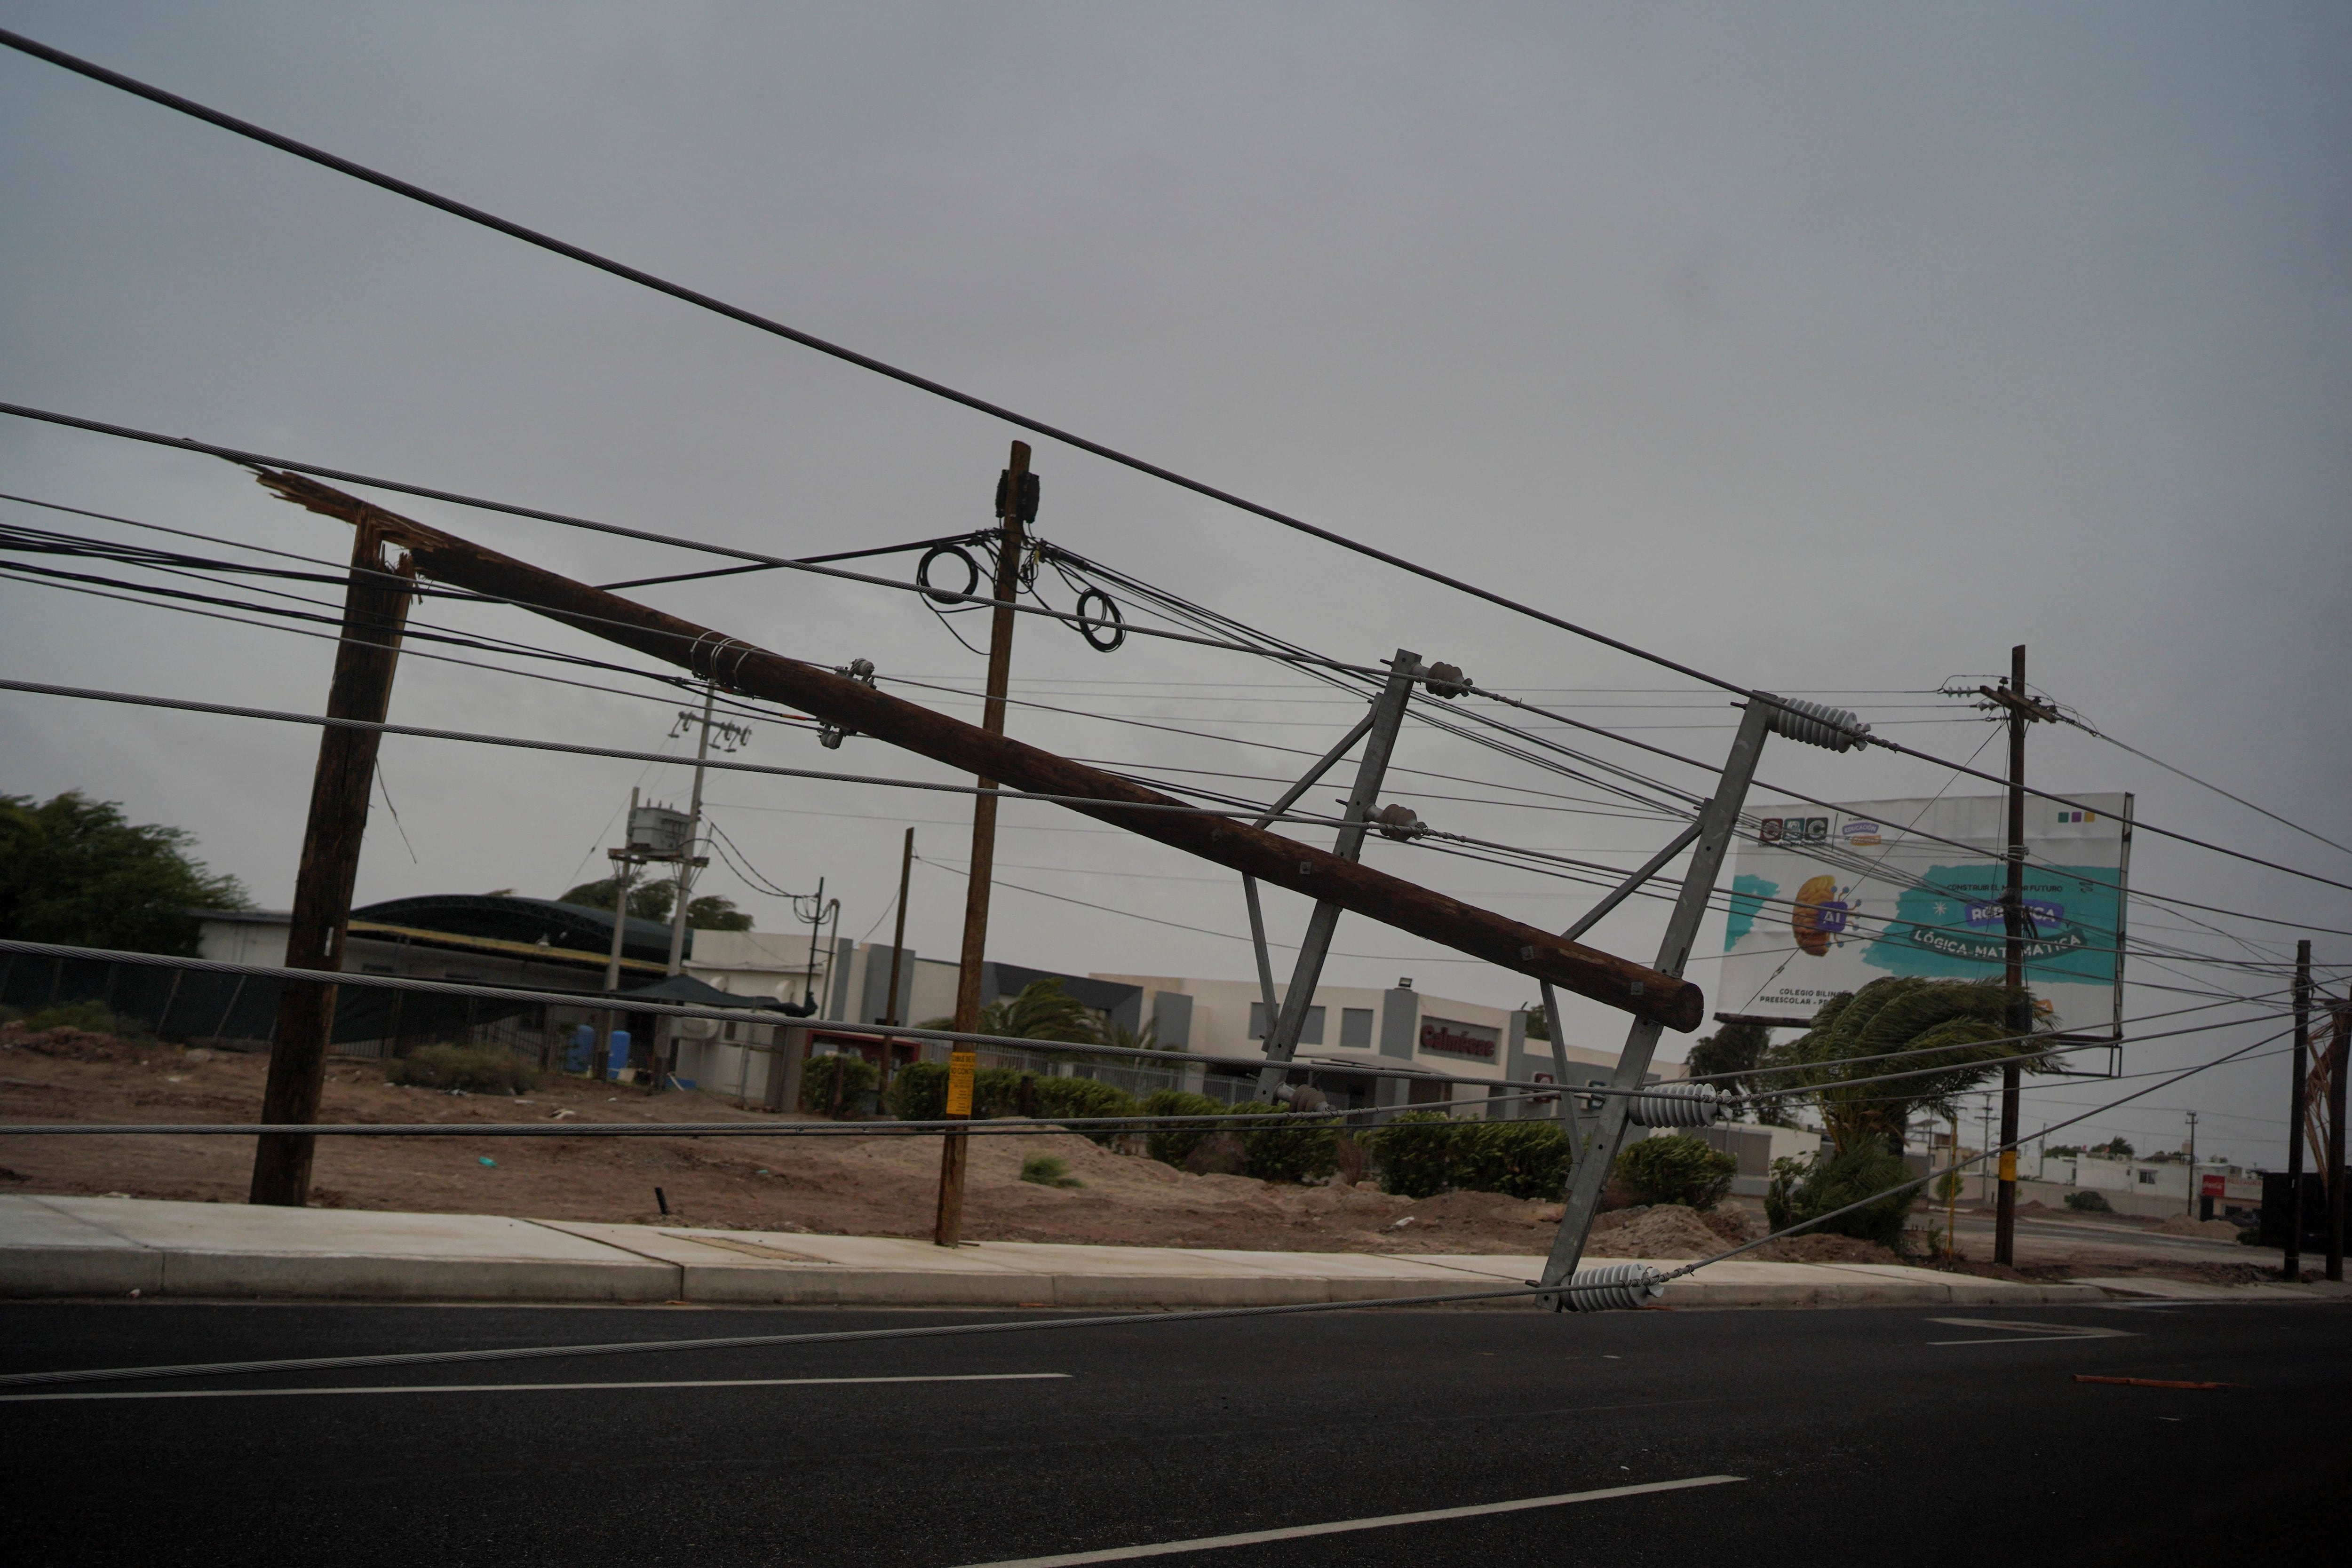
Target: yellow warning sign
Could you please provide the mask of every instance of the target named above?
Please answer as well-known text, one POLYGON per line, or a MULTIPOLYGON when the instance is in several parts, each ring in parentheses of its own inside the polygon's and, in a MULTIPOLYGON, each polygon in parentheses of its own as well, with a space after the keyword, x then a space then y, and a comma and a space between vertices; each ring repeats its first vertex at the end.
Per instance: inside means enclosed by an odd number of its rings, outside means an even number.
POLYGON ((2017 1181, 2017 1156, 2014 1148, 2000 1153, 1999 1166, 1999 1179, 2006 1184, 2017 1181))
POLYGON ((968 1117, 972 1113, 973 1093, 976 1055, 969 1051, 952 1051, 950 1057, 946 1114, 954 1117, 968 1117))

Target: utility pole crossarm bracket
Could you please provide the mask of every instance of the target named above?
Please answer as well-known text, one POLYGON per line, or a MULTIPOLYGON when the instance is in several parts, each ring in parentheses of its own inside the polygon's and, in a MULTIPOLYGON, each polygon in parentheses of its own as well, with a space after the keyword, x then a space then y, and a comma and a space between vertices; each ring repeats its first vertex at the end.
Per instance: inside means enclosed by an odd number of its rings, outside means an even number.
POLYGON ((1999 706, 2021 716, 2030 722, 2063 723, 2063 716, 2053 706, 2030 695, 2022 695, 2005 688, 1981 685, 1977 690, 1999 706))
POLYGON ((1671 974, 1580 945, 1332 853, 1234 820, 1182 810, 1185 802, 902 699, 816 664, 785 657, 383 510, 301 476, 265 470, 260 482, 291 502, 348 521, 362 514, 383 517, 407 546, 419 573, 499 600, 690 672, 736 693, 779 704, 1019 790, 1087 798, 1070 810, 1318 901, 1328 901, 1382 924, 1682 1032, 1696 1030, 1706 1018, 1702 989, 1671 974))

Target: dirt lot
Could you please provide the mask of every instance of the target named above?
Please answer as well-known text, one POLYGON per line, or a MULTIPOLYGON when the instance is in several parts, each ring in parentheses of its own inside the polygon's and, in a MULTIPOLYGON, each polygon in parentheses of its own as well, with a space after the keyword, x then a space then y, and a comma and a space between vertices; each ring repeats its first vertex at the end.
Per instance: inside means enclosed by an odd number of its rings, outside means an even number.
MULTIPOLYGON (((319 1143, 313 1202, 324 1207, 650 1223, 661 1219, 655 1189, 666 1194, 674 1225, 882 1236, 928 1236, 935 1202, 939 1145, 933 1137, 327 1138, 319 1143)), ((1066 1134, 976 1135, 971 1141, 964 1233, 968 1239, 1312 1251, 1537 1253, 1549 1248, 1559 1206, 1465 1191, 1413 1202, 1369 1186, 1287 1186, 1228 1175, 1194 1175, 1066 1134), (1058 1155, 1080 1186, 1050 1187, 1017 1179, 1023 1160, 1039 1153, 1058 1155)), ((257 1118, 265 1059, 61 1030, 37 1034, 0 1026, 0 1122, 236 1123, 257 1118)), ((459 1094, 386 1083, 377 1062, 332 1061, 320 1119, 345 1123, 743 1123, 777 1121, 698 1092, 661 1093, 556 1076, 521 1097, 459 1094)), ((0 1190, 241 1203, 247 1193, 253 1144, 246 1137, 193 1136, 0 1138, 0 1190)), ((1594 1251, 1655 1258, 1696 1258, 1763 1233, 1760 1207, 1735 1202, 1708 1216, 1675 1208, 1604 1213, 1594 1228, 1594 1251)), ((1799 1237, 1747 1255, 1809 1261, 1896 1261, 1885 1249, 1842 1237, 1799 1237)), ((2100 1258, 2100 1271, 2214 1278, 2198 1264, 2100 1258)), ((2031 1278, 2084 1271, 2054 1258, 2029 1262, 2031 1278)))
MULTIPOLYGON (((929 1235, 934 1208, 940 1143, 929 1137, 541 1139, 538 1138, 320 1139, 313 1202, 344 1207, 638 1222, 660 1219, 654 1189, 664 1189, 673 1218, 698 1226, 885 1236, 929 1235)), ((1279 1186, 1235 1176, 1187 1174, 1144 1157, 1114 1154, 1074 1134, 976 1135, 971 1142, 965 1236, 998 1239, 1299 1250, 1535 1252, 1548 1246, 1559 1206, 1456 1192, 1415 1204, 1369 1187, 1279 1186), (1083 1186, 1058 1189, 1017 1179, 1024 1158, 1056 1155, 1083 1186)), ((231 1123, 257 1117, 265 1062, 257 1056, 138 1044, 68 1030, 36 1036, 0 1028, 0 1121, 231 1123)), ((523 1097, 466 1095, 387 1084, 377 1063, 331 1062, 320 1119, 353 1123, 757 1123, 772 1119, 701 1092, 658 1093, 556 1076, 523 1097)), ((220 1136, 0 1139, 0 1190, 242 1202, 247 1190, 253 1142, 220 1136)))

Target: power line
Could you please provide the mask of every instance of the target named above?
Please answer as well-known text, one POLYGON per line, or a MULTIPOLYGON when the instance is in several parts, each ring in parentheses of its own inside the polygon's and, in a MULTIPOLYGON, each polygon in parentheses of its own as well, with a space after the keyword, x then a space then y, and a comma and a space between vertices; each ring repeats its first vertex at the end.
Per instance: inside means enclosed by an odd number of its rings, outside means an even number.
MULTIPOLYGON (((769 318, 315 147, 9 31, 0 30, 0 44, 373 185, 1277 524, 1752 701, 1780 702, 1777 698, 1343 535, 792 327, 769 318)), ((2352 892, 2351 884, 2145 822, 2144 830, 2296 877, 2352 892)), ((2009 781, 1884 738, 1869 737, 1868 743, 2000 785, 2009 781)), ((2064 806, 2081 808, 2080 801, 2028 786, 2027 792, 2064 806)), ((203 450, 194 442, 174 443, 203 450)))
MULTIPOLYGON (((200 442, 191 438, 168 436, 16 404, 0 403, 0 412, 134 440, 205 453, 246 465, 268 465, 578 528, 761 561, 790 569, 835 576, 887 589, 957 598, 976 606, 996 604, 995 601, 828 568, 723 546, 703 543, 537 509, 451 493, 200 442)), ((1362 677, 1386 678, 1386 669, 1344 663, 1303 652, 1130 625, 1130 632, 1230 651, 1251 653, 1288 663, 1303 670, 1315 668, 1362 677)), ((1479 695, 1557 719, 1568 725, 1710 772, 1720 772, 1720 768, 1596 726, 1587 725, 1534 705, 1507 698, 1491 688, 1471 686, 1479 695)), ((2352 891, 2352 884, 2287 867, 2137 819, 2134 827, 2300 877, 2352 891)), ((1872 744, 2005 787, 2007 779, 1888 741, 1874 740, 1872 744)), ((1520 732, 1490 716, 1460 710, 1537 745, 1622 774, 1623 770, 1558 747, 1556 743, 1520 732)), ((2300 923, 2166 898, 2178 905, 2296 927, 2300 923)), ((1007 602, 1017 612, 1042 614, 1066 622, 1083 622, 1087 618, 1042 606, 1007 602)), ((1835 804, 1799 790, 1767 783, 1762 787, 1814 804, 1832 807, 1835 804)), ((2028 786, 2027 793, 2063 805, 2081 807, 2081 801, 2028 786)), ((1709 683, 1736 693, 1743 689, 1707 676, 1709 683)), ((1750 699, 1779 703, 1770 694, 1753 693, 1750 699)), ((465 595, 479 602, 500 602, 487 596, 465 595)), ((1643 780, 1654 789, 1672 789, 1657 780, 1643 780)), ((575 613, 568 617, 575 621, 598 619, 575 613)), ((0 29, 0 44, 10 37, 0 29)), ((1572 631, 1580 630, 1563 622, 1554 622, 1572 631)), ((1549 622, 1556 619, 1530 612, 1549 622)))
MULTIPOLYGON (((680 758, 629 749, 377 722, 0 678, 0 690, 326 727, 347 727, 380 733, 626 760, 677 762, 680 758)), ((1139 812, 1258 818, 1256 808, 1222 808, 1129 801, 810 769, 710 758, 697 765, 715 769, 964 795, 994 795, 1004 799, 1139 812)), ((1341 826, 1339 819, 1293 813, 1266 820, 1330 827, 1341 826)))
POLYGON ((2065 723, 2165 770, 2198 785, 2261 815, 2335 849, 2352 854, 2352 848, 2303 826, 2174 765, 2163 761, 2098 729, 2078 716, 2061 711, 2060 717, 2065 723))

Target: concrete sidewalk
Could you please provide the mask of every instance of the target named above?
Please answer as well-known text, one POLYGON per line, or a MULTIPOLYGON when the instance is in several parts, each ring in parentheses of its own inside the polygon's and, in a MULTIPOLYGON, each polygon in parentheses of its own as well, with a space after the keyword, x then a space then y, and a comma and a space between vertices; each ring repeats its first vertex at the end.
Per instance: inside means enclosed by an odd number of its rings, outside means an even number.
MULTIPOLYGON (((919 1240, 349 1210, 302 1209, 94 1197, 0 1197, 0 1297, 160 1296, 254 1299, 1125 1309, 1265 1305, 1426 1295, 1521 1284, 1541 1270, 1538 1257, 1278 1252, 986 1242, 944 1250, 919 1240)), ((1677 1308, 2034 1304, 2108 1300, 2109 1292, 2095 1284, 2016 1284, 1897 1266, 1730 1261, 1669 1284, 1664 1304, 1677 1308)))

